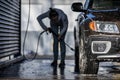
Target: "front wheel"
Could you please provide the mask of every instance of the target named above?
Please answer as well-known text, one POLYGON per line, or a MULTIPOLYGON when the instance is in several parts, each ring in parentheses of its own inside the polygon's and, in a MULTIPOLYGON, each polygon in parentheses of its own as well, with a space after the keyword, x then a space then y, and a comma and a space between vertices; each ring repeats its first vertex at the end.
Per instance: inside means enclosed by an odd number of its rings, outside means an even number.
POLYGON ((74 37, 75 49, 74 58, 75 56, 75 66, 74 71, 75 73, 79 73, 80 72, 79 69, 79 48, 78 43, 76 39, 76 28, 74 28, 74 37))
POLYGON ((90 50, 89 49, 85 49, 85 44, 83 38, 80 39, 80 43, 79 54, 80 52, 79 63, 80 73, 83 74, 97 74, 99 66, 99 62, 93 61, 92 62, 89 52, 90 54, 90 50))

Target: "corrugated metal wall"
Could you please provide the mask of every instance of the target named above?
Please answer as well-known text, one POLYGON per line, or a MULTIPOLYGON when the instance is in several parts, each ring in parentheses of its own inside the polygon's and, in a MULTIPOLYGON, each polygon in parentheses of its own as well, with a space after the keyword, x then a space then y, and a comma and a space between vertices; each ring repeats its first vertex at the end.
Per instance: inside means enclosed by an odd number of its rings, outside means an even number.
POLYGON ((20 5, 20 0, 0 0, 0 58, 8 56, 12 54, 14 54, 14 56, 16 56, 20 55, 20 7, 21 3, 20 5))

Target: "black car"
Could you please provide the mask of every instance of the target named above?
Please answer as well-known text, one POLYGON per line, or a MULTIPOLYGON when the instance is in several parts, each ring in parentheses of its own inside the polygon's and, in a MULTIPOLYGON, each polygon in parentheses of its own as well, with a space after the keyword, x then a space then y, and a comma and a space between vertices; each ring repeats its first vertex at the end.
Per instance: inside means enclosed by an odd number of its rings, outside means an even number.
POLYGON ((76 2, 71 5, 72 11, 75 11, 80 13, 77 18, 76 21, 77 21, 77 25, 74 29, 75 47, 75 57, 76 67, 75 71, 78 71, 77 67, 78 69, 79 67, 80 73, 85 74, 97 74, 99 66, 99 62, 104 61, 102 62, 109 61, 114 62, 119 62, 120 60, 120 0, 86 0, 83 7, 83 4, 80 2, 76 2))

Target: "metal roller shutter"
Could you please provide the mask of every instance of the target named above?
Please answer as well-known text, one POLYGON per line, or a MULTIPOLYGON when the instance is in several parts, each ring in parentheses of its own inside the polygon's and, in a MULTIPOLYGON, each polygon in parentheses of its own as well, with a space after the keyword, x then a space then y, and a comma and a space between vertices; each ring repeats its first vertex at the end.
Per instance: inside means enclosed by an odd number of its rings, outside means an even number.
POLYGON ((19 56, 20 54, 20 7, 21 3, 20 5, 20 0, 0 0, 0 58, 5 57, 10 55, 19 56))

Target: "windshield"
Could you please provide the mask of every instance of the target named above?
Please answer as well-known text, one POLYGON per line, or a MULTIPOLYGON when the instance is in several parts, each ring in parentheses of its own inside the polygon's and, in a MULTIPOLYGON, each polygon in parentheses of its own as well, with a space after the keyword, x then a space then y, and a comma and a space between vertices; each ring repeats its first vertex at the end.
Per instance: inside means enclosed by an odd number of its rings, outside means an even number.
POLYGON ((91 8, 91 9, 98 10, 102 10, 105 9, 103 10, 110 9, 114 9, 119 8, 120 10, 120 0, 90 0, 92 1, 91 8))

